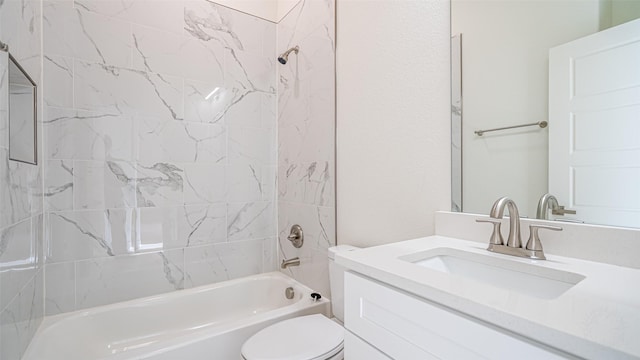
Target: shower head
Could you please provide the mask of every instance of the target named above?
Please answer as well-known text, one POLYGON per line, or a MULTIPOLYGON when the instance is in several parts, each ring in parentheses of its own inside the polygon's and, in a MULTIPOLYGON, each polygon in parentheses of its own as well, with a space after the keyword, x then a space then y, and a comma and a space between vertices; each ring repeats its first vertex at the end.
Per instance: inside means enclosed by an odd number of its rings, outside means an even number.
POLYGON ((300 47, 296 46, 294 47, 289 49, 278 57, 278 61, 283 65, 287 63, 289 54, 292 52, 295 52, 295 54, 298 54, 299 48, 300 47))

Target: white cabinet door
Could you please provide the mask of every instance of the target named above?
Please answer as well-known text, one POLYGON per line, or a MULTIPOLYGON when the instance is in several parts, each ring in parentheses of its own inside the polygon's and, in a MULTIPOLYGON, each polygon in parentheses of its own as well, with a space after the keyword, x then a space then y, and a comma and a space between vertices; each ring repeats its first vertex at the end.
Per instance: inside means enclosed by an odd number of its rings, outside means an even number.
POLYGON ((447 310, 440 306, 405 293, 373 280, 348 272, 345 276, 345 325, 347 329, 391 358, 396 360, 449 359, 453 360, 494 359, 534 359, 538 360, 555 359, 567 359, 561 353, 545 349, 541 345, 521 339, 468 317, 447 310))
POLYGON ((385 355, 381 352, 348 331, 346 331, 345 336, 344 344, 345 354, 345 360, 390 360, 390 358, 385 355))
POLYGON ((636 227, 640 227, 640 19, 550 49, 549 67, 549 192, 557 197, 560 204, 577 211, 576 215, 564 217, 579 219, 589 223, 636 227))

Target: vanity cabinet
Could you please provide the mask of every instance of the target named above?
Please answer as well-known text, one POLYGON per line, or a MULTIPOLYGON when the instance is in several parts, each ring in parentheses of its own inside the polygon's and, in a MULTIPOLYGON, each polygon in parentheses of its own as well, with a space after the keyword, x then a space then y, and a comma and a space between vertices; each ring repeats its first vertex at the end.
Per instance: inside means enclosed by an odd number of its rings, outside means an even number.
POLYGON ((344 346, 345 352, 345 359, 358 360, 358 359, 375 360, 390 360, 390 358, 372 346, 356 336, 348 330, 345 334, 344 346))
POLYGON ((349 333, 345 345, 346 355, 350 354, 349 348, 353 343, 358 353, 349 359, 386 359, 385 355, 395 360, 439 359, 567 359, 568 355, 509 333, 489 324, 446 308, 369 278, 348 271, 345 275, 345 325, 349 333), (366 356, 366 351, 375 351, 378 357, 366 356), (363 345, 359 341, 368 343, 370 347, 363 345))

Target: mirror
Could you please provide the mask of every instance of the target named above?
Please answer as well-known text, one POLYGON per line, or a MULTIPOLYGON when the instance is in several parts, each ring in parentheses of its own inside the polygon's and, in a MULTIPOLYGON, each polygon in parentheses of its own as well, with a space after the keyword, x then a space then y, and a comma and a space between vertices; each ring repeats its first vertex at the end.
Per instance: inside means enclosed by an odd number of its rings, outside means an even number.
MULTIPOLYGON (((539 199, 552 188, 549 167, 549 158, 558 155, 549 139, 550 132, 558 130, 559 121, 549 114, 549 50, 640 18, 640 1, 636 0, 451 0, 452 67, 452 211, 487 214, 495 200, 502 196, 508 196, 516 201, 522 216, 535 218, 539 199), (488 131, 513 126, 517 128, 488 131)), ((632 187, 625 189, 626 198, 624 206, 635 204, 634 222, 619 223, 605 219, 581 219, 581 214, 549 215, 551 219, 633 227, 640 227, 640 191, 632 187)), ((630 133, 635 133, 635 150, 630 153, 633 158, 640 150, 640 137, 637 125, 625 129, 630 133)), ((613 118, 607 117, 600 120, 602 126, 620 126, 613 118)), ((601 176, 595 189, 616 186, 603 183, 607 177, 601 176)), ((569 205, 556 194, 561 205, 569 205)), ((640 167, 636 166, 634 172, 640 175, 640 167)), ((569 137, 563 147, 569 148, 569 137)))
POLYGON ((37 101, 36 97, 37 91, 36 84, 10 53, 8 65, 9 75, 8 89, 9 107, 8 111, 9 117, 9 158, 12 160, 37 165, 37 139, 36 141, 37 101))

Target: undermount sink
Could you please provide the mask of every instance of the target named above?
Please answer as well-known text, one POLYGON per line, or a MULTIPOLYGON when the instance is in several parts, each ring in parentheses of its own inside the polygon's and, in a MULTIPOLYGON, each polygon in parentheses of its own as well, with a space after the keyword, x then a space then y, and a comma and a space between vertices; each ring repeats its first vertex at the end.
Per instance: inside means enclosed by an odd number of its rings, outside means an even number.
POLYGON ((404 256, 399 259, 440 272, 484 283, 530 296, 545 299, 555 299, 577 284, 585 278, 583 275, 522 262, 489 255, 485 255, 449 248, 438 248, 425 252, 404 256))

